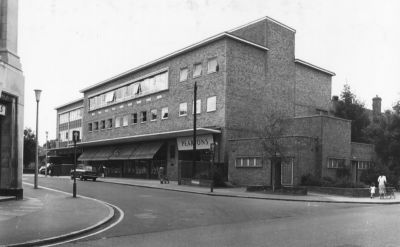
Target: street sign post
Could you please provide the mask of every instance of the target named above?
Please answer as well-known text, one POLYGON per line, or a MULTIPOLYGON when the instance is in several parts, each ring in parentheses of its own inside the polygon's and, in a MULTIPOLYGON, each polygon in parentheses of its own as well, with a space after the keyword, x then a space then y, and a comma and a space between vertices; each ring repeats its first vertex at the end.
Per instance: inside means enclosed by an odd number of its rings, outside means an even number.
POLYGON ((77 190, 76 185, 76 168, 77 164, 76 159, 76 142, 80 140, 80 132, 78 131, 73 131, 73 135, 74 151, 74 173, 73 178, 74 176, 73 189, 73 197, 76 198, 76 194, 77 190))

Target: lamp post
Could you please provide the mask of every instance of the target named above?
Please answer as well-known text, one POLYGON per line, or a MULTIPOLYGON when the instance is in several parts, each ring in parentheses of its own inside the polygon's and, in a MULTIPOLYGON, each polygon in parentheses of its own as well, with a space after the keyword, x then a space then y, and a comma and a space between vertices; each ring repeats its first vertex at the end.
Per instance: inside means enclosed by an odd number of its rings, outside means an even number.
POLYGON ((40 89, 36 89, 34 90, 37 104, 36 119, 36 139, 35 146, 36 144, 35 161, 35 168, 34 185, 34 189, 37 189, 38 187, 38 126, 39 120, 38 122, 39 108, 39 103, 40 99, 41 91, 40 89))
POLYGON ((48 167, 48 131, 44 132, 46 133, 46 157, 45 161, 46 159, 45 168, 45 177, 47 177, 48 167))
POLYGON ((74 151, 74 174, 73 193, 73 197, 76 198, 76 190, 77 192, 76 185, 76 168, 77 164, 76 159, 76 144, 78 140, 79 142, 80 136, 80 132, 78 131, 73 131, 73 135, 74 151))
POLYGON ((196 138, 196 130, 197 108, 197 83, 195 80, 194 85, 194 98, 193 103, 194 101, 193 110, 193 152, 192 157, 193 155, 192 166, 192 179, 194 179, 196 172, 196 147, 197 143, 196 138))

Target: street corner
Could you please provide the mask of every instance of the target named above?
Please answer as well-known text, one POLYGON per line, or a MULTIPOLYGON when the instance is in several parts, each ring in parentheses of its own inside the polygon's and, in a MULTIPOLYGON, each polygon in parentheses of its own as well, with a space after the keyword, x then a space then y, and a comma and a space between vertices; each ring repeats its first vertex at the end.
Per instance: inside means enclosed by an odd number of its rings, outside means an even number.
POLYGON ((114 215, 114 209, 106 203, 99 200, 81 196, 73 199, 72 194, 42 187, 35 189, 29 185, 24 187, 25 196, 23 200, 5 201, 0 203, 0 245, 36 245, 53 243, 66 240, 93 230, 110 222, 114 215))

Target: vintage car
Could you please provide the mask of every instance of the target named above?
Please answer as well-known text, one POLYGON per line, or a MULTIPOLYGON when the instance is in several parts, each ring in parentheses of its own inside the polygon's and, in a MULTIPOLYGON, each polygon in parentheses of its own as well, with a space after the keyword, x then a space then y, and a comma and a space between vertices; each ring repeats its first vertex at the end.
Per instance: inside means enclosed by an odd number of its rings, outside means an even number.
MULTIPOLYGON (((91 179, 96 182, 97 176, 96 172, 94 172, 92 166, 85 165, 81 164, 78 164, 76 170, 76 178, 80 178, 78 179, 83 180, 91 179)), ((74 171, 72 168, 71 173, 71 179, 74 179, 74 171)))

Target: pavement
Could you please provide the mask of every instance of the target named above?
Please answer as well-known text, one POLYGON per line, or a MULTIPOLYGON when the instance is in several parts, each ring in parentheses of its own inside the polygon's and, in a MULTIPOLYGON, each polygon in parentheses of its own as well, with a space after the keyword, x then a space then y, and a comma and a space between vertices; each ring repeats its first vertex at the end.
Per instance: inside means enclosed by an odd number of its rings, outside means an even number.
MULTIPOLYGON (((40 245, 70 238, 89 231, 106 224, 110 221, 114 214, 114 209, 106 203, 98 200, 80 196, 73 198, 72 194, 45 188, 33 189, 32 184, 24 183, 24 200, 16 200, 12 197, 0 197, 0 246, 4 245, 9 246, 40 245)), ((98 178, 97 182, 118 184, 148 188, 174 191, 215 196, 244 198, 268 200, 298 201, 305 202, 336 203, 381 204, 400 204, 400 193, 396 193, 396 199, 362 198, 358 198, 312 193, 309 192, 308 195, 293 195, 271 194, 260 192, 246 192, 245 187, 221 188, 214 188, 214 192, 210 192, 210 188, 204 187, 185 185, 178 185, 176 181, 172 181, 167 184, 162 184, 157 180, 132 179, 124 178, 108 178, 98 178)), ((70 177, 66 176, 59 179, 70 179, 70 177)))
POLYGON ((24 183, 24 200, 10 200, 10 197, 0 197, 0 246, 26 246, 41 245, 53 242, 58 241, 85 233, 107 223, 114 216, 114 208, 101 201, 79 196, 73 199, 72 194, 54 190, 49 190, 41 187, 33 190, 33 186, 24 183))

